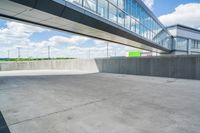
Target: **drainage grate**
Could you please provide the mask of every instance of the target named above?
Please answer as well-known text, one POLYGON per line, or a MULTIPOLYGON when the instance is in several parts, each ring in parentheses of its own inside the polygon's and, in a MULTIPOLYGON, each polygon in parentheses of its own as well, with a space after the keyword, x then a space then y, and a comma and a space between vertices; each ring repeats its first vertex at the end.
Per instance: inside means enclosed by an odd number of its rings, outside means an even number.
POLYGON ((10 133, 10 131, 7 125, 2 113, 1 112, 0 110, 0 133, 10 133))

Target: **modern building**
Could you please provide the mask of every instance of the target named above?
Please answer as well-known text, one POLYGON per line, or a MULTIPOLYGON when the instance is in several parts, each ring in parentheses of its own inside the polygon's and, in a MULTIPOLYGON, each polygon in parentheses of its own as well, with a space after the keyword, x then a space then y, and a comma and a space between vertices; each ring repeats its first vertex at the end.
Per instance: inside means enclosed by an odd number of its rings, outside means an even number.
POLYGON ((124 45, 135 47, 146 50, 156 52, 168 54, 176 54, 177 47, 176 38, 168 30, 155 16, 147 7, 141 0, 0 0, 0 15, 1 17, 15 20, 38 25, 60 30, 79 34, 108 41, 118 43, 124 45))
POLYGON ((185 26, 181 25, 172 25, 174 26, 167 27, 168 31, 169 31, 173 38, 173 40, 172 53, 176 55, 183 54, 200 54, 200 30, 199 30, 185 26))

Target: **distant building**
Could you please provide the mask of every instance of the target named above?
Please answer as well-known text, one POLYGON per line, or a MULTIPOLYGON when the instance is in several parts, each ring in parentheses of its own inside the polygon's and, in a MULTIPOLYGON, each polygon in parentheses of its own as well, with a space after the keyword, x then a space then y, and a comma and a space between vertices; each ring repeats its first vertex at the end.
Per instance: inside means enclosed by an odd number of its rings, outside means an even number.
POLYGON ((174 25, 166 28, 168 29, 168 30, 171 34, 173 38, 173 40, 172 53, 176 55, 185 54, 200 54, 200 30, 199 30, 185 26, 181 25, 174 25))

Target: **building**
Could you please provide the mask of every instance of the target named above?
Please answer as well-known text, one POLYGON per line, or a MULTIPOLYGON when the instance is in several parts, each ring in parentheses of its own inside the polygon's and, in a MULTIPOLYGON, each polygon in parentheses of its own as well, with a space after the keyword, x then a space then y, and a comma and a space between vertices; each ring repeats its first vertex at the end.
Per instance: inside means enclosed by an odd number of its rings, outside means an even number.
POLYGON ((172 53, 176 55, 183 54, 200 54, 200 30, 199 30, 185 26, 181 25, 174 25, 166 28, 168 29, 168 30, 171 34, 173 38, 173 44, 172 53))
MULTIPOLYGON (((166 28, 148 8, 141 0, 27 0, 0 0, 0 17, 6 18, 51 28, 64 31, 71 32, 91 37, 125 45, 142 49, 149 51, 160 53, 169 54, 180 54, 179 46, 181 42, 180 39, 176 39, 178 36, 172 34, 170 27, 166 28)), ((195 46, 190 52, 185 52, 181 51, 182 54, 186 54, 195 53, 192 51, 198 51, 196 47, 196 41, 195 46)), ((198 32, 198 31, 193 29, 193 31, 198 32)), ((182 32, 189 32, 187 30, 182 32)), ((188 29, 192 28, 185 28, 188 29)))

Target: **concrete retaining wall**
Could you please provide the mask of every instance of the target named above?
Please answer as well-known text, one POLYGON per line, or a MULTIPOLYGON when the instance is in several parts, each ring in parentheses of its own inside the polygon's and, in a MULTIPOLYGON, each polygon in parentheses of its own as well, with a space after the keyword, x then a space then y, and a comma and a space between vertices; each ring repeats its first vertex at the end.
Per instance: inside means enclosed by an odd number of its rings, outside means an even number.
POLYGON ((101 72, 110 73, 130 74, 137 75, 155 76, 164 77, 178 78, 193 79, 200 79, 200 56, 170 56, 168 57, 151 57, 131 58, 111 59, 102 59, 103 65, 99 67, 101 68, 101 72))
POLYGON ((84 60, 73 59, 69 60, 53 60, 39 61, 21 62, 8 62, 0 63, 0 71, 4 71, 21 70, 34 70, 55 69, 60 70, 58 69, 65 70, 75 70, 84 71, 95 72, 99 72, 98 69, 98 67, 96 67, 96 63, 95 60, 84 60))
POLYGON ((77 59, 69 60, 44 61, 22 62, 18 62, 0 63, 0 71, 21 70, 27 70, 50 69, 59 69, 74 70, 78 70, 92 72, 116 73, 125 74, 142 75, 151 76, 168 77, 175 78, 196 79, 200 79, 200 56, 197 56, 194 55, 190 56, 180 56, 158 57, 152 57, 130 58, 114 58, 102 59, 80 60, 77 59))

